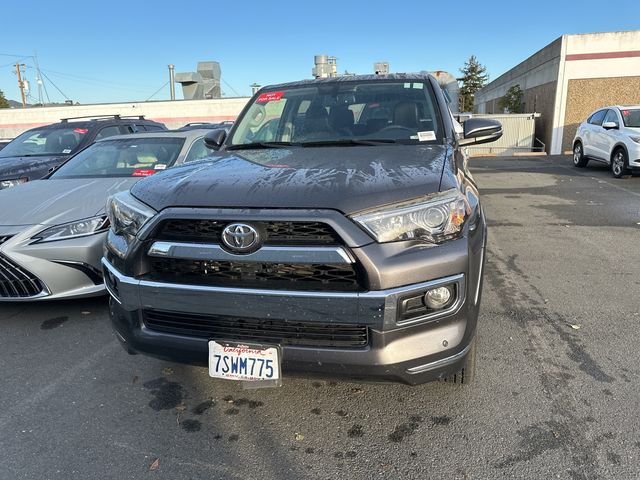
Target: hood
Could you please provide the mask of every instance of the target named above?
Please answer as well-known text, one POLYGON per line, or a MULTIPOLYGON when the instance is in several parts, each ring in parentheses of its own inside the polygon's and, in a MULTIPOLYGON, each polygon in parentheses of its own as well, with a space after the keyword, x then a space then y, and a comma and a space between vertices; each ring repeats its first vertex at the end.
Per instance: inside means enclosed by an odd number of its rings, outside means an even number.
POLYGON ((223 152, 211 160, 172 169, 144 179, 132 188, 132 193, 139 199, 158 211, 168 207, 285 208, 335 209, 347 214, 377 206, 406 200, 439 191, 442 173, 451 151, 449 147, 433 145, 387 145, 381 146, 321 147, 246 150, 223 152))
POLYGON ((32 172, 39 172, 44 170, 44 174, 39 174, 37 178, 41 178, 51 166, 61 164, 69 158, 69 154, 65 156, 55 155, 53 156, 34 156, 0 157, 0 180, 5 180, 25 177, 29 177, 32 172))
POLYGON ((64 179, 38 180, 16 187, 0 190, 0 203, 3 207, 0 211, 0 227, 33 225, 37 224, 46 225, 55 225, 91 217, 104 212, 106 201, 109 196, 124 190, 128 190, 138 179, 128 178, 64 179), (5 208, 4 206, 17 206, 17 208, 5 208))

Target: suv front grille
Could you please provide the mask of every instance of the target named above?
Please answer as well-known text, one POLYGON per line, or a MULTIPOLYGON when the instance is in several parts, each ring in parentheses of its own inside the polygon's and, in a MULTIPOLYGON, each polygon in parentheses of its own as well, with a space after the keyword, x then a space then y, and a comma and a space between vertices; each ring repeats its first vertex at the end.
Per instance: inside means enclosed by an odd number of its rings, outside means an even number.
POLYGON ((0 255, 0 298, 24 298, 33 297, 43 292, 44 286, 38 278, 29 272, 2 255, 0 255))
MULTIPOLYGON (((266 235, 264 241, 265 245, 341 245, 342 241, 335 231, 329 225, 318 222, 280 221, 257 222, 250 222, 251 224, 262 228, 266 235)), ((158 240, 203 242, 212 243, 219 243, 222 231, 229 221, 173 219, 162 222, 153 236, 158 240)))
POLYGON ((354 265, 350 264, 335 265, 331 264, 290 264, 188 260, 167 258, 149 258, 151 272, 144 277, 150 280, 174 283, 227 287, 267 289, 338 291, 359 291, 363 290, 361 281, 354 265))
POLYGON ((221 340, 313 347, 344 348, 362 348, 368 345, 368 330, 366 326, 337 324, 318 324, 310 322, 292 322, 281 320, 249 318, 198 314, 189 314, 174 312, 154 310, 143 310, 143 321, 150 330, 167 333, 221 340))

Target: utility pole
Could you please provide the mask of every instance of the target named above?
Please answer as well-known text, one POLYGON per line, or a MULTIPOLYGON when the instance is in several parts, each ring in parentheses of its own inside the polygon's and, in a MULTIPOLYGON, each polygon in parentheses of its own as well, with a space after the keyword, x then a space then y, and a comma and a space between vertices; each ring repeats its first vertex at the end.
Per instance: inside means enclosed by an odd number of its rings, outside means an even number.
POLYGON ((23 108, 26 108, 26 104, 25 85, 23 79, 22 81, 22 76, 21 67, 25 67, 25 64, 16 63, 15 65, 16 69, 16 72, 18 80, 18 85, 21 92, 21 96, 23 108))

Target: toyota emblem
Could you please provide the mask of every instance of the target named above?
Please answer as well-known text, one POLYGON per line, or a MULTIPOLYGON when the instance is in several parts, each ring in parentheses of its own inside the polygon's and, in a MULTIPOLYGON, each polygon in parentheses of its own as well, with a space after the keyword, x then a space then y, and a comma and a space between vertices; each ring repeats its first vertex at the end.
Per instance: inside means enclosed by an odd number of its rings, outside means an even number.
POLYGON ((222 233, 222 243, 230 250, 235 253, 249 253, 260 247, 260 235, 256 229, 251 225, 240 223, 234 223, 225 227, 222 233))

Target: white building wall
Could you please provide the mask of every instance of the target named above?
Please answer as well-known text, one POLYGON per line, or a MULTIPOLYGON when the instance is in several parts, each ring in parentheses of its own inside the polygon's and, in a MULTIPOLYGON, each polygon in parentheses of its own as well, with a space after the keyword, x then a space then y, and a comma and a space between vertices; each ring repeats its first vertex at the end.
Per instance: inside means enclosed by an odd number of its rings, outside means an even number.
POLYGON ((577 79, 640 76, 640 30, 633 31, 611 32, 563 36, 563 45, 560 71, 559 75, 551 150, 551 154, 561 154, 568 88, 569 80, 577 79))
POLYGON ((0 138, 12 138, 31 128, 57 122, 62 118, 85 116, 108 115, 116 114, 125 115, 143 115, 147 118, 166 124, 168 128, 176 128, 190 122, 216 122, 226 120, 234 120, 248 101, 250 97, 238 97, 221 99, 123 103, 33 108, 0 109, 0 138))
POLYGON ((516 66, 488 84, 475 95, 475 104, 480 107, 477 113, 486 113, 483 111, 484 103, 503 97, 511 86, 518 84, 524 90, 556 81, 557 79, 560 61, 560 57, 561 39, 559 38, 516 66))

